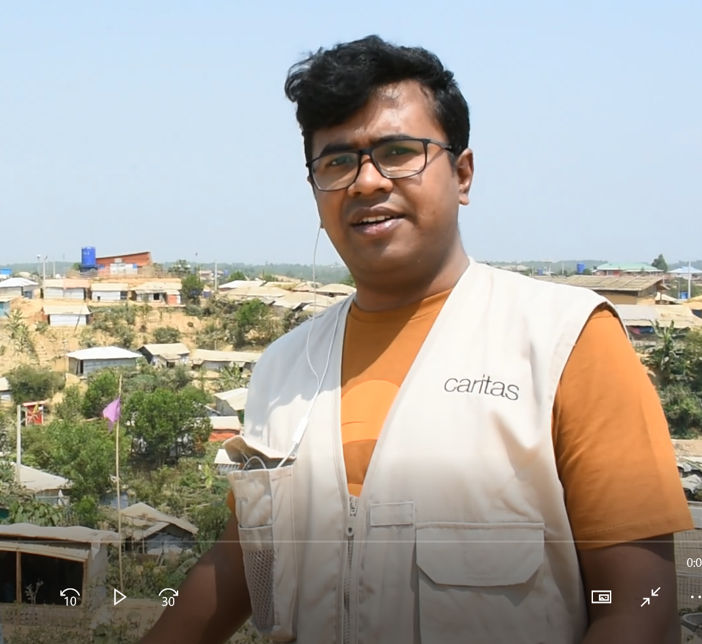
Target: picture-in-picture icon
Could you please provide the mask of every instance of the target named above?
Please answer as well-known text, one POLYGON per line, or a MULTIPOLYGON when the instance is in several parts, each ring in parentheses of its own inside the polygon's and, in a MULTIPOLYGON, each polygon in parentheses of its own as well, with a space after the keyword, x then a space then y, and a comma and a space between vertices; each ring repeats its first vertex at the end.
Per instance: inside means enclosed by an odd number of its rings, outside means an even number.
POLYGON ((609 590, 592 590, 591 593, 591 604, 611 604, 612 600, 612 592, 609 590))

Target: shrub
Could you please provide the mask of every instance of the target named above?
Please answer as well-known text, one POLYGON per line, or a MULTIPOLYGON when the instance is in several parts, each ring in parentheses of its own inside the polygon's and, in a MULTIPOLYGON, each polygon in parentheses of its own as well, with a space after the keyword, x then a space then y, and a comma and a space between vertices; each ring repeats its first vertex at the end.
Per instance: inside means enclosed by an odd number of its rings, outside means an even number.
POLYGON ((181 339, 181 333, 179 329, 169 326, 154 328, 153 335, 153 342, 157 344, 166 344, 179 342, 181 339))
POLYGON ((39 401, 49 399, 65 385, 65 375, 43 368, 34 367, 30 365, 20 365, 8 373, 6 377, 10 385, 13 402, 18 405, 27 402, 39 401))

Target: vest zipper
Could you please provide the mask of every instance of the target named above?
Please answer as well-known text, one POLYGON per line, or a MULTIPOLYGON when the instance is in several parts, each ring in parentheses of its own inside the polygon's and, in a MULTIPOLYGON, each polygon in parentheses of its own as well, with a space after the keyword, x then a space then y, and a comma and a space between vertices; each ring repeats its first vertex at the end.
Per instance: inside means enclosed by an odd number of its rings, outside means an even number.
POLYGON ((355 531, 355 520, 358 504, 358 497, 349 496, 349 513, 346 520, 345 530, 345 534, 347 541, 347 560, 343 586, 344 602, 343 629, 343 644, 349 644, 350 640, 350 603, 351 581, 351 573, 353 554, 353 550, 355 531))

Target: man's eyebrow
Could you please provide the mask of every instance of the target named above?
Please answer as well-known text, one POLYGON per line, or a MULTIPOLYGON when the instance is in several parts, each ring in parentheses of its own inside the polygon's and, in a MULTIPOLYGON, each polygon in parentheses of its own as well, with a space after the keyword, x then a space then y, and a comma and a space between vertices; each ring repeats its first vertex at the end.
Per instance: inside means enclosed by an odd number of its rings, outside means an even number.
MULTIPOLYGON (((336 142, 325 145, 317 157, 338 152, 352 152, 360 149, 347 142, 336 142)), ((402 133, 395 133, 386 135, 373 139, 369 147, 378 144, 390 141, 409 139, 415 138, 417 137, 402 133)))

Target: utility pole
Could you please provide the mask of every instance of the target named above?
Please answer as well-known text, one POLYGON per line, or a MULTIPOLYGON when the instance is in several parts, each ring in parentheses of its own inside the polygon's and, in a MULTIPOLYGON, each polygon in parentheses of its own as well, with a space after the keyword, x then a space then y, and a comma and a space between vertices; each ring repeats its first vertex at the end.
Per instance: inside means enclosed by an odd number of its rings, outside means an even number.
POLYGON ((16 480, 18 485, 21 485, 21 452, 22 454, 21 433, 22 411, 21 405, 17 405, 16 422, 16 480))

